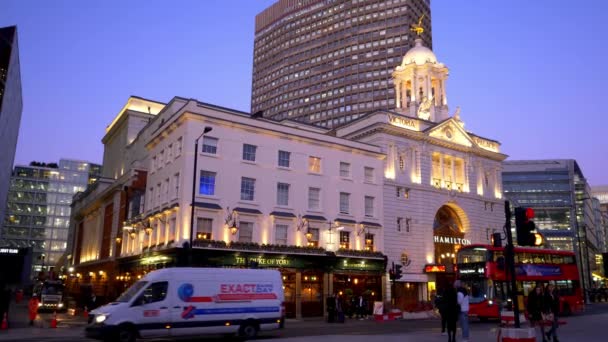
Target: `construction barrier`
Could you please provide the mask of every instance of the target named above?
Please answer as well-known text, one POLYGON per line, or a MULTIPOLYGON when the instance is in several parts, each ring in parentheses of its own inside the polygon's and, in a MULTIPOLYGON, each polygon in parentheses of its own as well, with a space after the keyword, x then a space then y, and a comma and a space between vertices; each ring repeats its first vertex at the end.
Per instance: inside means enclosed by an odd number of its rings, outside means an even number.
POLYGON ((57 315, 56 310, 53 314, 50 324, 50 328, 57 328, 57 315))
POLYGON ((4 313, 2 322, 0 326, 0 330, 7 330, 8 328, 8 326, 7 313, 4 313))

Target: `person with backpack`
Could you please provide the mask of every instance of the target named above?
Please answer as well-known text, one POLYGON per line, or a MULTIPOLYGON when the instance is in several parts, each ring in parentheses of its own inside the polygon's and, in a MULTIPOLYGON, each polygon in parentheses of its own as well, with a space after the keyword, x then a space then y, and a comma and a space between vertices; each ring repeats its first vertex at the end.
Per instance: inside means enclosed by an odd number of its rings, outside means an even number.
POLYGON ((457 302, 460 308, 459 317, 462 333, 462 342, 468 342, 469 336, 469 323, 468 319, 469 303, 469 297, 467 289, 463 286, 459 280, 455 281, 455 286, 457 290, 457 302))

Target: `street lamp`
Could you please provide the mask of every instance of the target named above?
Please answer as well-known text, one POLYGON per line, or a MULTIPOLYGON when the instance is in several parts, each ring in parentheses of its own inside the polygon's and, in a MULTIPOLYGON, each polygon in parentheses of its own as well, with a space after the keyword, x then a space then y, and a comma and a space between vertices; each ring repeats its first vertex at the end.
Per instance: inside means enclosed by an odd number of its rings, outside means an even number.
POLYGON ((194 219, 195 197, 196 178, 197 172, 198 150, 198 143, 199 139, 203 137, 204 135, 212 130, 212 127, 206 125, 201 135, 195 140, 194 149, 193 157, 194 156, 193 178, 192 185, 191 208, 190 226, 189 243, 189 264, 191 267, 193 260, 192 251, 194 219))

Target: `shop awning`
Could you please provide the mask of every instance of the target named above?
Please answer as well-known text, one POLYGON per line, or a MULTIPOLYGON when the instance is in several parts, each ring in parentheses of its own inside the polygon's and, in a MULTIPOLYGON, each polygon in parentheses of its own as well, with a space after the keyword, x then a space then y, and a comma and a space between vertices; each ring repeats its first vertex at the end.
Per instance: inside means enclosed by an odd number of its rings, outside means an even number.
POLYGON ((375 227, 380 228, 383 226, 377 223, 365 221, 362 221, 360 222, 359 223, 365 226, 371 227, 375 227))

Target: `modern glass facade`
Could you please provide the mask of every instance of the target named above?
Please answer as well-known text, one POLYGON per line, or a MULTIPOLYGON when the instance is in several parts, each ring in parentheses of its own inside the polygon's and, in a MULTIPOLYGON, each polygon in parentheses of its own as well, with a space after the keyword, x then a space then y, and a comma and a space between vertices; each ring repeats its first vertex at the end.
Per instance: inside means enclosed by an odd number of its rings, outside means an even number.
POLYGON ((264 116, 279 120, 292 119, 331 128, 341 125, 374 110, 395 108, 395 86, 390 75, 406 53, 414 44, 415 33, 411 31, 411 24, 417 24, 423 14, 422 25, 424 32, 420 37, 428 48, 432 48, 430 0, 280 0, 256 16, 251 109, 252 113, 263 111, 264 116))
POLYGON ((33 272, 39 272, 55 266, 64 253, 66 248, 72 199, 77 192, 84 191, 88 185, 98 178, 101 172, 101 166, 82 161, 61 159, 59 164, 45 164, 32 162, 30 166, 15 166, 10 181, 6 215, 0 235, 0 246, 19 247, 33 247, 33 272))
POLYGON ((22 96, 17 28, 14 26, 8 27, 0 28, 0 144, 1 148, 0 163, 0 223, 5 216, 6 202, 9 186, 9 180, 13 166, 22 112, 22 96))
POLYGON ((596 255, 602 252, 598 250, 599 243, 596 225, 598 221, 595 217, 595 213, 590 188, 581 170, 575 160, 530 160, 528 161, 508 161, 503 163, 503 169, 502 178, 505 197, 511 201, 514 206, 530 207, 534 209, 535 215, 534 221, 538 229, 544 236, 549 248, 561 250, 571 250, 577 253, 579 265, 586 290, 590 288, 591 280, 591 273, 596 270, 596 255))

